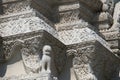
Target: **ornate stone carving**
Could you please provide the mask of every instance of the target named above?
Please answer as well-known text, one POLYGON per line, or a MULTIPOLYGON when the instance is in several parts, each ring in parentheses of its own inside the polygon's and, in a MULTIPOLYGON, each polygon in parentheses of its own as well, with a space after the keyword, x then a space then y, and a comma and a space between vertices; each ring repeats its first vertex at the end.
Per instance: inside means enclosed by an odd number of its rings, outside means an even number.
POLYGON ((42 49, 38 49, 41 48, 40 44, 38 40, 40 38, 32 38, 34 39, 27 40, 23 41, 25 40, 16 40, 10 52, 11 55, 9 57, 10 59, 13 54, 12 53, 13 48, 17 46, 21 46, 20 50, 21 49, 23 63, 25 67, 25 69, 27 73, 27 75, 23 75, 15 76, 14 74, 14 76, 2 78, 1 80, 8 79, 8 80, 19 79, 27 79, 34 80, 32 79, 47 80, 58 80, 56 76, 55 78, 55 76, 51 74, 51 68, 50 70, 51 66, 50 68, 51 62, 51 55, 50 57, 52 49, 51 46, 47 45, 46 44, 43 48, 43 56, 41 56, 40 55, 42 51, 38 51, 42 49), (48 62, 47 66, 48 68, 46 69, 46 64, 48 62), (46 70, 45 71, 44 73, 43 69, 45 68, 46 70), (43 58, 41 60, 40 56, 41 57, 43 58), (50 55, 49 53, 50 51, 50 55), (43 64, 43 68, 42 66, 43 64))
POLYGON ((6 23, 2 23, 0 24, 1 28, 0 27, 0 32, 2 36, 8 36, 17 34, 29 32, 34 31, 41 30, 45 30, 50 33, 54 35, 53 36, 57 37, 57 33, 54 28, 53 28, 43 20, 37 17, 33 17, 31 18, 19 19, 14 21, 10 21, 6 23))
POLYGON ((23 61, 26 69, 26 71, 28 74, 31 73, 39 73, 40 69, 40 57, 38 53, 39 53, 39 49, 38 51, 39 47, 39 43, 38 39, 34 38, 36 39, 33 39, 27 42, 24 42, 24 45, 22 49, 21 49, 23 61))
POLYGON ((80 42, 94 40, 98 40, 99 41, 109 49, 109 44, 104 41, 106 40, 104 40, 95 33, 95 32, 88 28, 83 28, 81 29, 77 29, 64 31, 60 31, 59 34, 59 38, 63 43, 67 45, 72 44, 80 43, 80 42))
POLYGON ((74 71, 76 75, 76 79, 81 80, 97 80, 94 74, 91 69, 90 62, 92 58, 92 55, 90 54, 94 53, 95 48, 94 47, 93 45, 80 48, 79 48, 77 44, 76 47, 77 45, 76 49, 71 49, 67 51, 67 53, 70 57, 70 55, 74 55, 73 61, 73 65, 74 71))
POLYGON ((29 74, 34 73, 38 73, 40 69, 40 59, 39 55, 32 55, 35 53, 32 53, 28 50, 30 49, 24 48, 22 50, 22 56, 23 60, 26 70, 27 73, 29 74))
MULTIPOLYGON (((96 14, 97 13, 101 15, 97 16, 97 20, 99 19, 101 25, 103 30, 111 28, 112 22, 112 14, 114 6, 113 0, 103 0, 109 2, 103 2, 103 7, 101 1, 102 0, 90 0, 92 1, 86 0, 51 0, 53 1, 47 0, 5 0, 5 1, 2 5, 4 10, 4 14, 0 16, 0 34, 3 38, 2 47, 4 51, 2 57, 5 55, 5 61, 10 60, 15 53, 16 49, 18 49, 17 52, 21 52, 18 56, 23 55, 20 58, 21 63, 25 64, 24 65, 21 70, 25 71, 25 73, 17 74, 13 75, 15 76, 6 77, 6 75, 1 79, 0 77, 0 80, 58 80, 57 76, 61 80, 63 80, 60 77, 64 78, 64 80, 69 80, 73 80, 73 76, 71 79, 71 73, 75 74, 74 77, 75 80, 97 80, 99 77, 99 80, 112 80, 110 79, 114 76, 113 74, 117 75, 118 78, 120 78, 120 75, 115 73, 119 73, 119 70, 116 71, 116 68, 119 67, 119 59, 115 57, 110 48, 110 46, 104 39, 99 36, 100 35, 98 31, 97 32, 96 27, 91 26, 90 23, 94 22, 93 18, 96 14), (58 13, 57 17, 61 18, 55 26, 59 28, 61 29, 54 29, 54 25, 55 23, 50 19, 52 21, 51 22, 46 19, 47 18, 51 18, 54 14, 52 13, 58 13), (67 46, 71 46, 67 51, 65 49, 69 47, 67 46), (100 14, 100 10, 102 7, 102 11, 100 14), (42 18, 44 14, 46 18, 42 18), (100 42, 99 45, 96 41, 100 42), (14 3, 10 1, 15 1, 14 3), (42 17, 41 18, 41 14, 43 14, 42 17), (67 65, 67 61, 68 63, 70 65, 67 65), (51 9, 55 7, 55 9, 51 9), (67 79, 66 78, 63 77, 67 77, 67 79), (56 9, 57 6, 57 11, 56 9), (87 21, 89 22, 84 22, 87 21), (44 45, 47 44, 49 45, 44 45), (67 66, 64 65, 66 64, 67 66)), ((120 16, 116 16, 118 17, 114 18, 117 22, 118 24, 114 25, 114 26, 118 27, 118 33, 116 34, 111 34, 110 39, 111 37, 115 39, 114 41, 115 41, 117 36, 119 36, 119 24, 120 20, 119 18, 120 16)), ((15 56, 14 62, 13 62, 9 64, 13 64, 17 62, 18 61, 15 61, 17 57, 15 56)), ((0 70, 2 70, 1 66, 1 62, 0 65, 0 70)), ((7 65, 6 70, 10 67, 8 66, 7 65)), ((115 12, 117 11, 115 8, 115 12)), ((17 69, 15 65, 14 67, 17 69)), ((117 42, 112 42, 115 43, 117 42)))
POLYGON ((51 46, 47 45, 46 44, 43 48, 43 54, 41 62, 42 70, 41 71, 43 72, 48 71, 46 72, 51 73, 51 60, 52 50, 51 46))
POLYGON ((72 49, 68 50, 67 51, 67 56, 71 56, 76 54, 78 52, 76 50, 72 49))
POLYGON ((6 4, 3 5, 4 13, 4 15, 8 15, 14 13, 26 11, 32 10, 30 7, 30 1, 28 0, 24 0, 26 1, 22 1, 18 2, 19 1, 13 2, 11 5, 10 3, 6 4))

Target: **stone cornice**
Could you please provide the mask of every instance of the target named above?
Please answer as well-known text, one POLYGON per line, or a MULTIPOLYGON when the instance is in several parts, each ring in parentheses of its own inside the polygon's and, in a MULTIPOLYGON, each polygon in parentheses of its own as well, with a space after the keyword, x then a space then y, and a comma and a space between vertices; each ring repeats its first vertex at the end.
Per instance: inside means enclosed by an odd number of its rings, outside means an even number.
POLYGON ((98 41, 88 41, 90 42, 86 42, 75 44, 67 45, 67 56, 72 56, 70 55, 77 56, 78 56, 85 53, 94 53, 95 51, 95 43, 98 41))

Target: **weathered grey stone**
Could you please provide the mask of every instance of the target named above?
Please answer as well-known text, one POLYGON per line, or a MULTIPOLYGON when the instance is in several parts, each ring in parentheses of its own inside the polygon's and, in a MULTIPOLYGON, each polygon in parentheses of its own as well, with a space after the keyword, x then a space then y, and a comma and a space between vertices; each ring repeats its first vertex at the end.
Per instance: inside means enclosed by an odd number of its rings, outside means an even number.
MULTIPOLYGON (((104 47, 103 46, 102 44, 97 41, 89 41, 91 42, 86 42, 78 44, 72 44, 67 46, 69 51, 67 52, 70 52, 74 50, 75 51, 73 55, 69 55, 68 53, 68 55, 71 60, 70 56, 74 56, 71 61, 72 61, 71 66, 72 64, 71 69, 73 66, 74 71, 75 71, 74 75, 78 75, 75 77, 79 80, 86 80, 84 79, 89 80, 108 80, 116 77, 120 75, 116 73, 120 72, 117 70, 120 68, 116 66, 120 66, 119 63, 119 59, 117 59, 117 57, 113 54, 114 53, 110 54, 109 55, 110 51, 104 47), (114 66, 115 67, 110 67, 110 66, 114 66), (117 75, 112 74, 114 73, 117 75)), ((70 80, 72 80, 71 78, 70 80)))
POLYGON ((3 0, 0 3, 0 18, 0 80, 120 80, 120 59, 119 54, 120 56, 119 33, 120 33, 119 29, 120 25, 119 14, 119 1, 117 0, 60 0, 3 0))

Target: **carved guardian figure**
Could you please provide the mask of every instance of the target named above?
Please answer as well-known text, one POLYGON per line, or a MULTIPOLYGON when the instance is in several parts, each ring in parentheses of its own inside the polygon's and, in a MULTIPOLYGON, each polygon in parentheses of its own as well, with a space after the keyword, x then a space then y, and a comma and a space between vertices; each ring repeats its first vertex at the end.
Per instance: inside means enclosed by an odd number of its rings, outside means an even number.
POLYGON ((42 72, 48 71, 46 72, 51 73, 50 67, 51 65, 51 54, 52 50, 51 46, 47 45, 46 44, 43 48, 43 54, 41 64, 42 68, 42 72))

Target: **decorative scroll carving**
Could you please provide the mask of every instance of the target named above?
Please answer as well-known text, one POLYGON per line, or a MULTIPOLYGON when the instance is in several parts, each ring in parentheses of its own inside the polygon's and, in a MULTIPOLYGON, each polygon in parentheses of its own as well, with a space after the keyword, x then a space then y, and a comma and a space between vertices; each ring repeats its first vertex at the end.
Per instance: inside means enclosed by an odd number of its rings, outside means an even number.
POLYGON ((71 50, 67 50, 67 54, 68 56, 73 55, 76 53, 77 53, 77 51, 73 49, 69 49, 71 50))
POLYGON ((40 64, 40 57, 38 53, 39 51, 39 46, 40 48, 38 39, 34 38, 35 39, 32 39, 28 41, 21 40, 17 40, 10 42, 4 42, 4 51, 6 59, 7 60, 11 58, 14 53, 14 52, 17 46, 18 48, 19 46, 19 51, 21 51, 22 55, 23 62, 25 66, 27 74, 28 73, 38 73, 39 72, 40 64))
POLYGON ((38 53, 39 45, 39 41, 36 39, 32 39, 34 40, 31 40, 27 42, 24 43, 24 47, 21 49, 23 61, 26 69, 27 74, 28 73, 38 73, 40 70, 40 57, 38 53))
POLYGON ((24 48, 22 50, 22 56, 23 60, 26 70, 27 73, 38 73, 40 69, 40 60, 39 55, 31 55, 35 53, 32 53, 28 50, 30 49, 24 48))
POLYGON ((73 62, 73 66, 76 76, 77 79, 80 80, 97 80, 93 72, 92 71, 90 64, 90 62, 92 58, 92 54, 94 51, 94 46, 90 45, 92 46, 88 46, 81 48, 78 47, 77 49, 71 49, 67 51, 68 56, 73 55, 74 55, 73 62))

